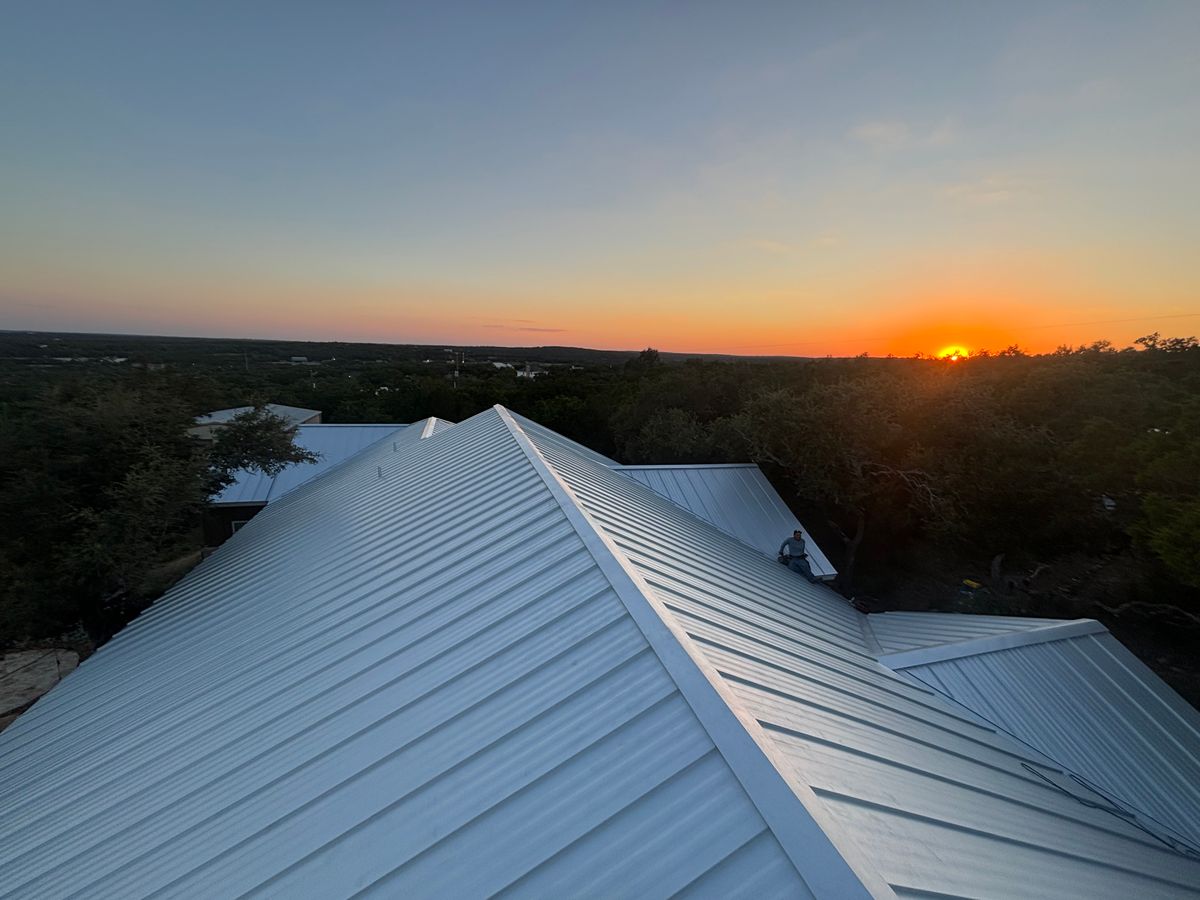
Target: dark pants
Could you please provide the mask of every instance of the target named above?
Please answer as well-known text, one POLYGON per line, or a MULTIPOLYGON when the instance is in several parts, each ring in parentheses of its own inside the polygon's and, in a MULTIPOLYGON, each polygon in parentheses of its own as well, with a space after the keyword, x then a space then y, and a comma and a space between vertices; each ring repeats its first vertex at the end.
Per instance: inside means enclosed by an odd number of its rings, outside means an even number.
POLYGON ((788 567, 793 571, 797 572, 802 575, 810 582, 816 583, 817 579, 812 572, 808 559, 803 557, 790 557, 788 563, 788 567))

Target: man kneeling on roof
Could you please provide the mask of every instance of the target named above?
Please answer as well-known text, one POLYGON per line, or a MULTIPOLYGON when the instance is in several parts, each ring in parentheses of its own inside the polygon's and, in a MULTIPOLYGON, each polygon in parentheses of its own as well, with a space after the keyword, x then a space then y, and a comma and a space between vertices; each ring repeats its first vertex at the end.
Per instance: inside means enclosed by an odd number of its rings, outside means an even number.
POLYGON ((797 528, 790 537, 781 544, 779 551, 779 561, 787 565, 791 570, 799 573, 812 583, 816 583, 818 579, 814 576, 809 563, 803 532, 797 528))

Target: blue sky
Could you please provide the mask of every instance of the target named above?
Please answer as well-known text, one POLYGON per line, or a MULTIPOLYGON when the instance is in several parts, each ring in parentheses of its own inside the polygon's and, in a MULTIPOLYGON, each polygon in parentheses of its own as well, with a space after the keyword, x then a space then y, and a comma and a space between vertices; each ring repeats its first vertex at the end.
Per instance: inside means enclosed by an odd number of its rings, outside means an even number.
POLYGON ((322 338, 589 345, 714 350, 794 343, 798 351, 917 350, 927 341, 1040 343, 1137 335, 1109 327, 1054 330, 1057 323, 1198 313, 1200 209, 1194 158, 1200 139, 1200 3, 566 4, 93 4, 48 2, 9 9, 0 42, 0 311, 13 327, 322 338))

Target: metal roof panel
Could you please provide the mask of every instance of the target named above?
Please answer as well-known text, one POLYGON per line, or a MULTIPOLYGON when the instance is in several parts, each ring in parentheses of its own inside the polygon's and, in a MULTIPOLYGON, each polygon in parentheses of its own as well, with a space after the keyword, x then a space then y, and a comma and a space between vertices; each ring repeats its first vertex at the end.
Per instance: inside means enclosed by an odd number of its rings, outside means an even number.
POLYGON ((1187 704, 1106 631, 906 667, 902 670, 1035 748, 1098 788, 1104 798, 1140 815, 1149 825, 1160 823, 1196 848, 1200 848, 1200 713, 1187 704))
POLYGON ((798 529, 803 531, 813 573, 824 580, 833 579, 837 573, 820 547, 793 514, 758 467, 753 464, 724 465, 620 466, 619 471, 645 484, 657 493, 774 559, 782 542, 798 529))
POLYGON ((887 612, 869 616, 867 621, 883 653, 891 653, 960 642, 1000 634, 1007 634, 1041 628, 1059 621, 1052 619, 978 615, 936 612, 887 612))
POLYGON ((686 635, 690 652, 703 655, 735 692, 737 703, 776 745, 791 783, 817 796, 830 823, 829 833, 846 857, 880 874, 895 892, 909 896, 1160 896, 1197 896, 1200 862, 1169 849, 1152 834, 1096 806, 1094 797, 1039 752, 1006 733, 990 728, 943 695, 894 674, 876 661, 862 631, 861 616, 825 588, 805 582, 628 477, 571 452, 569 445, 534 438, 534 442, 589 516, 636 571, 686 635))
POLYGON ((0 736, 0 896, 262 894, 331 897, 361 892, 429 896, 539 893, 557 886, 609 896, 665 895, 713 880, 751 873, 766 895, 806 896, 805 885, 577 532, 494 411, 423 440, 377 443, 270 505, 0 736))
POLYGON ((266 503, 273 501, 332 467, 337 465, 376 442, 416 427, 419 433, 422 422, 415 426, 395 425, 330 425, 322 424, 297 426, 294 442, 297 446, 317 454, 319 458, 316 462, 292 464, 275 476, 269 476, 256 469, 239 470, 235 480, 211 501, 215 505, 266 503))

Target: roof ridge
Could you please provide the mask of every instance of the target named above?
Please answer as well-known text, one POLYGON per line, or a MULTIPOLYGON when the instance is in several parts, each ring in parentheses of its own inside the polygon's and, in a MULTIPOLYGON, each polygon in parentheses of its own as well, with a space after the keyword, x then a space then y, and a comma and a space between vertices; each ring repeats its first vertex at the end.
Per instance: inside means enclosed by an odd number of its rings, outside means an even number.
POLYGON ((660 609, 661 605, 620 550, 595 522, 507 409, 498 404, 494 408, 544 483, 673 681, 803 880, 817 898, 895 897, 894 891, 877 870, 856 851, 849 860, 844 844, 835 843, 829 833, 841 831, 808 786, 791 784, 783 773, 789 767, 763 733, 758 721, 745 709, 714 668, 694 646, 691 638, 660 609))

